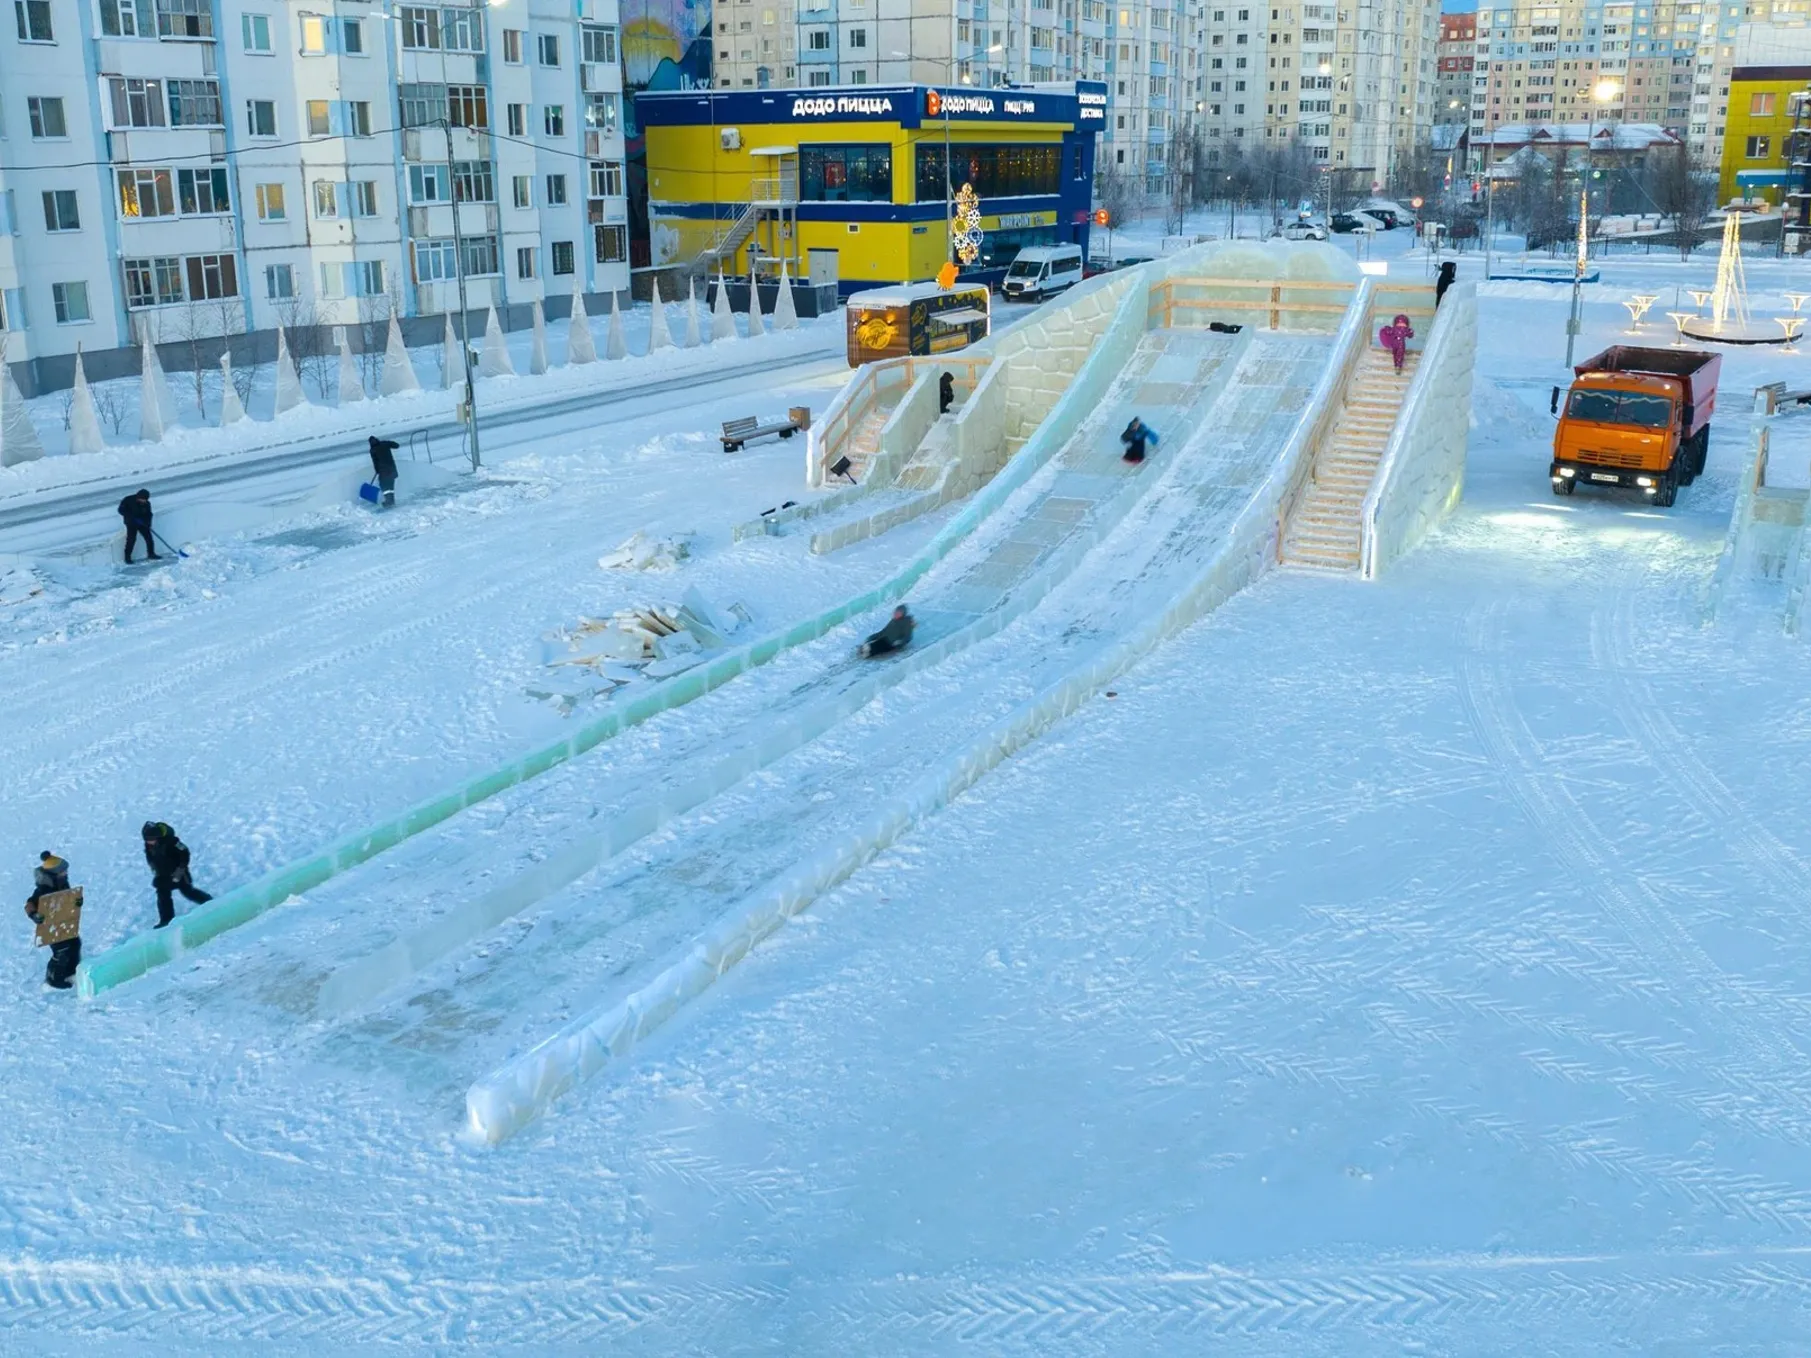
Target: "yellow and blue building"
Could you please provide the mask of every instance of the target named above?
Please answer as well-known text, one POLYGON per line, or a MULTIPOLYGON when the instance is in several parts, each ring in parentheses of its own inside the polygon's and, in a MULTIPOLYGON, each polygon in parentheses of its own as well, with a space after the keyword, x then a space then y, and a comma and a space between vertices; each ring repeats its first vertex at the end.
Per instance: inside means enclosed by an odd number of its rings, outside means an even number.
POLYGON ((822 87, 782 90, 696 90, 637 94, 634 109, 645 140, 650 262, 656 266, 698 264, 727 274, 772 273, 783 260, 791 277, 802 277, 834 251, 840 291, 932 279, 950 255, 949 202, 953 193, 970 183, 981 200, 982 257, 962 275, 983 280, 999 275, 1025 245, 1075 243, 1087 250, 1097 135, 1104 127, 1108 92, 1101 81, 986 90, 915 85, 822 87))
POLYGON ((1718 201, 1724 205, 1737 198, 1764 199, 1775 206, 1783 202, 1794 181, 1789 145, 1795 125, 1792 96, 1811 85, 1811 66, 1737 67, 1731 72, 1718 201))

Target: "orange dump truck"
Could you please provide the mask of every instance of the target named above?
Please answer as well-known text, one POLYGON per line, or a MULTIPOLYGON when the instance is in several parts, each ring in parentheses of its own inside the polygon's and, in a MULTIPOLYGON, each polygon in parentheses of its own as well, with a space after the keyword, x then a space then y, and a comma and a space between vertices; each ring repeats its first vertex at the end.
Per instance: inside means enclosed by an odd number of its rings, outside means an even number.
POLYGON ((1579 483, 1638 489, 1659 506, 1672 506, 1679 488, 1690 484, 1704 469, 1721 360, 1719 355, 1698 351, 1616 345, 1574 367, 1575 378, 1561 405, 1559 388, 1554 388, 1552 408, 1558 416, 1550 475, 1555 495, 1571 495, 1579 483))

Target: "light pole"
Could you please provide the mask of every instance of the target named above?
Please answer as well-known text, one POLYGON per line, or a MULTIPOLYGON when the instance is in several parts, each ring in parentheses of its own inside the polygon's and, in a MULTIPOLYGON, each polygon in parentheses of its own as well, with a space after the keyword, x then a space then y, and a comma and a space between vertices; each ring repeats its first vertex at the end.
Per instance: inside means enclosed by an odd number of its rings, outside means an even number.
POLYGON ((1566 365, 1572 367, 1576 339, 1582 327, 1582 283, 1587 264, 1589 241, 1590 186, 1594 174, 1595 134, 1598 108, 1611 102, 1621 90, 1614 81, 1606 78, 1596 84, 1591 93, 1590 116, 1587 126, 1586 157, 1580 197, 1580 218, 1570 312, 1567 327, 1566 365))
POLYGON ((461 313, 461 352, 464 381, 464 412, 470 458, 474 472, 480 467, 479 433, 469 343, 469 314, 465 281, 465 262, 460 216, 461 199, 453 164, 452 124, 443 117, 438 122, 446 141, 447 161, 456 257, 455 262, 458 299, 461 313))

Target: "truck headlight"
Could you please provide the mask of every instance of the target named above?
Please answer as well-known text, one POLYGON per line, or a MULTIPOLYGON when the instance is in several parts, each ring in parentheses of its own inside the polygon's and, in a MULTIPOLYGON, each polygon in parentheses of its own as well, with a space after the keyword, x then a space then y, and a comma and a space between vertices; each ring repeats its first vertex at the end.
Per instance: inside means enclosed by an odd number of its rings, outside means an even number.
POLYGON ((1654 483, 1652 479, 1648 477, 1637 477, 1636 484, 1640 487, 1650 489, 1654 488, 1654 483))
POLYGON ((1576 476, 1576 470, 1569 467, 1561 467, 1559 474, 1561 477, 1572 478, 1576 476))

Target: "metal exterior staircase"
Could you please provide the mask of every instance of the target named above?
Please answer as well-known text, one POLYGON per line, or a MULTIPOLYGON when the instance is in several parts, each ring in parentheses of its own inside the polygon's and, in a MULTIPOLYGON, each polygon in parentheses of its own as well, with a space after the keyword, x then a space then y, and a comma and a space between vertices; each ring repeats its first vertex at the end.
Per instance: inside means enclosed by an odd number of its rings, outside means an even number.
POLYGON ((698 256, 698 264, 707 268, 720 268, 725 260, 730 259, 752 236, 756 228, 760 208, 759 204, 751 203, 731 222, 722 237, 698 256))
POLYGON ((1282 557, 1285 564, 1310 569, 1342 573, 1357 573, 1361 562, 1361 511, 1420 357, 1410 352, 1401 373, 1395 371, 1388 350, 1373 347, 1366 352, 1349 390, 1348 398, 1328 443, 1317 452, 1309 486, 1290 519, 1284 536, 1282 557))

